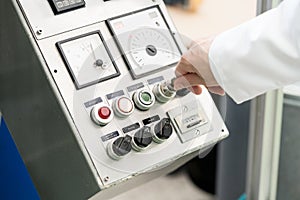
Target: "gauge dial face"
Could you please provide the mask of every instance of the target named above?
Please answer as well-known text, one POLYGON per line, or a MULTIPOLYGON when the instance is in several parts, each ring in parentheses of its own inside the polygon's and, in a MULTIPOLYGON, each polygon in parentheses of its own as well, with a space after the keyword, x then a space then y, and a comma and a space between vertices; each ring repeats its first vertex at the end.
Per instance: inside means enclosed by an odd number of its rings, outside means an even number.
POLYGON ((175 52, 168 38, 163 33, 158 30, 150 28, 142 28, 133 32, 130 36, 129 47, 130 51, 129 52, 130 60, 132 59, 136 66, 135 69, 135 73, 139 74, 144 73, 158 69, 171 64, 175 63, 178 59, 179 54, 175 52))
POLYGON ((163 69, 178 62, 181 56, 181 52, 179 50, 175 40, 169 28, 157 7, 130 14, 114 19, 108 20, 110 27, 116 38, 119 47, 125 59, 133 78, 139 78, 149 74, 163 69))
POLYGON ((100 36, 98 32, 94 33, 69 39, 58 43, 59 50, 62 55, 67 66, 74 80, 76 85, 79 89, 99 82, 113 77, 118 75, 118 71, 115 67, 109 55, 108 50, 105 45, 102 41, 100 36))

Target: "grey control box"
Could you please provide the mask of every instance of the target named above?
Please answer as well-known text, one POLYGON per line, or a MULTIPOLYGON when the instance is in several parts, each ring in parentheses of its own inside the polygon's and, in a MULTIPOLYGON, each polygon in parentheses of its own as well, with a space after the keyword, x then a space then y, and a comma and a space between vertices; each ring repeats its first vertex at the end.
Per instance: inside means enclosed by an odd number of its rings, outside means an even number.
POLYGON ((0 73, 5 74, 0 81, 0 104, 7 123, 41 199, 107 199, 150 180, 170 172, 211 147, 228 136, 228 131, 208 91, 204 87, 201 96, 188 92, 175 93, 162 83, 175 77, 174 69, 186 48, 169 15, 163 0, 113 0, 109 1, 95 0, 12 0, 13 7, 7 6, 7 18, 1 18, 0 23, 6 36, 5 45, 13 48, 4 59, 0 59, 0 73))

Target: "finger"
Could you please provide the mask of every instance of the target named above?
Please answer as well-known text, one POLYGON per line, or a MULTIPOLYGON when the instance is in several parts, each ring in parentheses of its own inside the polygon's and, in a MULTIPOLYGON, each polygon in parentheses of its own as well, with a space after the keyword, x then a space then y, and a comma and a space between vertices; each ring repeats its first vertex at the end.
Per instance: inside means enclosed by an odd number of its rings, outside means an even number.
POLYGON ((190 65, 189 67, 190 63, 184 58, 182 56, 176 67, 175 74, 178 77, 188 73, 189 72, 188 70, 190 69, 190 65))
POLYGON ((202 93, 202 89, 200 85, 196 86, 193 86, 188 88, 190 91, 197 95, 200 95, 202 93))
MULTIPOLYGON (((186 74, 177 78, 174 82, 174 88, 177 90, 185 88, 190 88, 188 87, 194 86, 205 85, 205 83, 203 79, 199 76, 197 74, 191 73, 190 74, 186 74)), ((197 90, 199 90, 198 88, 197 90)))
POLYGON ((219 86, 215 86, 211 87, 206 88, 212 93, 223 96, 225 95, 225 91, 219 86))

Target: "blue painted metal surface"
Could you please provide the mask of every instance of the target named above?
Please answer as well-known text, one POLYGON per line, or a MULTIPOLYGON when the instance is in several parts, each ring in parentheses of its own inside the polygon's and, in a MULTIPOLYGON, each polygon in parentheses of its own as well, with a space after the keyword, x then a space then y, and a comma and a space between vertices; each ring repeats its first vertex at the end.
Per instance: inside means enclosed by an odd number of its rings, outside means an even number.
POLYGON ((39 198, 38 194, 32 182, 23 162, 14 142, 6 125, 0 113, 0 200, 38 200, 39 198))

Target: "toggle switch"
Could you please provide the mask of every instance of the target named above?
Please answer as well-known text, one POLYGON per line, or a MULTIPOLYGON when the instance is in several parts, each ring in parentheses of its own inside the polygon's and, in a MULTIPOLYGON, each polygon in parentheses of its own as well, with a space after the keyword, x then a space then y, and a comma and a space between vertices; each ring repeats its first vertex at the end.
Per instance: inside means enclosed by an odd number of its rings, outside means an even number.
POLYGON ((136 91, 133 96, 133 100, 136 106, 141 110, 147 110, 151 108, 154 105, 155 101, 155 97, 153 93, 150 90, 146 89, 141 89, 143 90, 136 91))
POLYGON ((131 143, 132 137, 128 135, 125 135, 127 136, 117 138, 117 139, 112 142, 108 144, 107 149, 107 153, 112 159, 117 160, 118 160, 122 158, 129 153, 132 149, 131 143))
POLYGON ((132 142, 132 146, 134 150, 139 151, 145 150, 151 143, 153 139, 152 138, 151 128, 147 126, 145 126, 139 130, 134 134, 132 142))
POLYGON ((133 101, 130 98, 123 96, 117 99, 113 102, 113 109, 116 115, 122 118, 126 117, 132 114, 134 110, 134 105, 133 101))
POLYGON ((173 130, 171 123, 169 118, 164 118, 154 126, 153 140, 157 143, 161 143, 168 139, 172 134, 173 130))
POLYGON ((164 103, 170 100, 175 97, 176 93, 176 90, 174 89, 173 82, 176 79, 171 79, 173 80, 164 81, 160 83, 155 85, 153 88, 153 92, 156 98, 159 102, 164 103))
POLYGON ((96 107, 95 105, 91 111, 91 117, 92 119, 97 125, 104 126, 110 122, 112 121, 114 115, 113 114, 111 107, 105 104, 101 103, 102 104, 97 104, 96 107))

